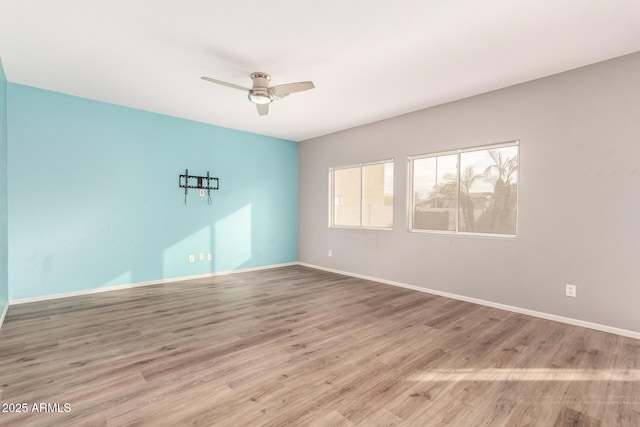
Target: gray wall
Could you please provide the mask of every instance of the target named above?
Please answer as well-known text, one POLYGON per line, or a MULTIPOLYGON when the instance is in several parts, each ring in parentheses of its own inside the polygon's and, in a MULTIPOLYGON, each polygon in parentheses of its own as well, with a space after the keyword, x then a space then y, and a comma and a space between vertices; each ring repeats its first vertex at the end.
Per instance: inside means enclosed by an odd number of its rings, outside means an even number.
POLYGON ((640 103, 640 52, 557 75, 302 142, 299 151, 299 261, 355 273, 625 329, 640 332, 640 103), (407 156, 501 142, 520 139, 519 232, 517 239, 506 239, 407 232, 407 156), (328 229, 328 167, 382 159, 395 158, 394 195, 394 231, 328 229), (577 284, 577 298, 564 297, 564 283, 577 284), (327 257, 328 248, 333 250, 333 257, 327 257))

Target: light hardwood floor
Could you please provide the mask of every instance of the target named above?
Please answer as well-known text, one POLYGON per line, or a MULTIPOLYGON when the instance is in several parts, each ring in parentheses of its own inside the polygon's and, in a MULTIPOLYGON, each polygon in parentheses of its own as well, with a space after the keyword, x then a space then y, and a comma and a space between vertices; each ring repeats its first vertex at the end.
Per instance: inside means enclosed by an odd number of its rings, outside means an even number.
POLYGON ((405 426, 453 425, 458 426, 640 426, 640 341, 468 303, 297 266, 12 306, 0 332, 0 403, 24 403, 70 403, 70 413, 0 413, 0 425, 119 425, 322 426, 405 426))

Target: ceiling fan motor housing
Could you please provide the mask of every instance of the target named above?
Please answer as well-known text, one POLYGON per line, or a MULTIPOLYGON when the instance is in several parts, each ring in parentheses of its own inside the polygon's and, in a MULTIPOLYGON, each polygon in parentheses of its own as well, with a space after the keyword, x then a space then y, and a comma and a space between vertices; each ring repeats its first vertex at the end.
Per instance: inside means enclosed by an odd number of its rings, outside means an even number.
POLYGON ((268 74, 260 72, 251 73, 251 77, 253 81, 253 86, 248 95, 249 100, 257 104, 267 104, 273 101, 273 96, 269 90, 269 82, 271 78, 268 74))

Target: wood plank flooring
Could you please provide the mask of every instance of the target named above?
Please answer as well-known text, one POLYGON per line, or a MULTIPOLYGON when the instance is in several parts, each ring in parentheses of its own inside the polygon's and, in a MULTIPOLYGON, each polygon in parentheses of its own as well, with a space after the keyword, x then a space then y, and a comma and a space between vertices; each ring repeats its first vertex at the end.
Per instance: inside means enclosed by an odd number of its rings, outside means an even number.
POLYGON ((88 425, 129 426, 137 425, 274 426, 640 426, 640 341, 450 299, 302 267, 297 266, 12 306, 0 332, 0 402, 4 405, 27 403, 27 413, 0 412, 0 426, 88 425), (33 404, 59 403, 42 412, 32 412, 33 404))

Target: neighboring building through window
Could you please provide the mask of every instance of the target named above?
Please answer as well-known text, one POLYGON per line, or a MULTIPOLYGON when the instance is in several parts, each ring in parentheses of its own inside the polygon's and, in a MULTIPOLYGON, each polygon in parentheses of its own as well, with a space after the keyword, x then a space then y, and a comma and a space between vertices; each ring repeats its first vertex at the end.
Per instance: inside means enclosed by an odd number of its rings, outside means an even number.
POLYGON ((409 157, 410 183, 410 230, 415 231, 427 231, 515 236, 517 232, 517 199, 519 144, 515 142, 505 144, 461 150, 454 152, 409 157))
POLYGON ((393 160, 362 164, 353 166, 330 168, 330 226, 347 227, 391 229, 393 225, 393 160))

